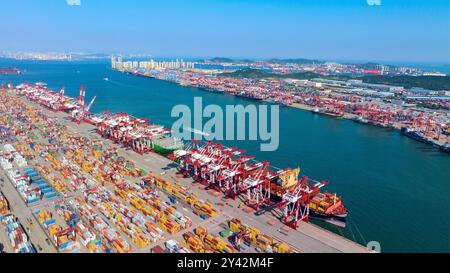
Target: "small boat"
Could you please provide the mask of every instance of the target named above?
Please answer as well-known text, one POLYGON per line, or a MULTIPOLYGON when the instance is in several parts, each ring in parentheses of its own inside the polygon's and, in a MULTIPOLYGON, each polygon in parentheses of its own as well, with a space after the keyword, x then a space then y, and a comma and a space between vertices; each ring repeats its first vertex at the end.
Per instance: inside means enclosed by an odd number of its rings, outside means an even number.
POLYGON ((110 78, 106 77, 102 79, 105 81, 109 81, 109 79, 110 78))

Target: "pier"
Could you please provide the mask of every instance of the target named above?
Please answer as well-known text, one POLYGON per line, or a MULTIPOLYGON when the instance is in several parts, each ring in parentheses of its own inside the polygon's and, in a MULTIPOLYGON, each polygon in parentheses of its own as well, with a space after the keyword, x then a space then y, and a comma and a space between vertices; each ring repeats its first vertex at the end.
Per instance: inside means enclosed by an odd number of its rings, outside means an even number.
MULTIPOLYGON (((221 198, 215 195, 210 191, 206 191, 202 189, 200 184, 193 184, 192 178, 185 178, 177 176, 177 171, 170 160, 157 154, 151 153, 141 155, 129 150, 121 147, 109 140, 102 139, 96 134, 92 132, 96 129, 93 125, 84 123, 78 124, 68 121, 68 114, 61 112, 54 112, 28 101, 26 102, 41 110, 48 116, 57 118, 73 132, 89 138, 101 140, 107 147, 118 149, 119 154, 135 162, 137 167, 145 169, 164 179, 173 183, 178 183, 188 188, 197 194, 202 200, 208 200, 214 204, 224 203, 225 205, 218 207, 220 213, 216 220, 211 219, 206 222, 201 221, 198 217, 192 217, 193 221, 192 230, 202 224, 212 230, 217 229, 227 219, 236 218, 243 219, 247 224, 255 227, 274 238, 284 242, 289 242, 297 252, 369 252, 366 248, 343 237, 310 223, 301 222, 296 230, 291 229, 282 224, 272 213, 268 213, 257 216, 251 211, 247 211, 239 207, 240 200, 232 201, 221 198)), ((170 237, 182 241, 181 232, 170 237)), ((149 248, 137 250, 139 252, 146 252, 149 248)), ((5 190, 9 192, 15 190, 9 187, 5 190)), ((26 207, 21 209, 26 211, 26 207)), ((155 245, 153 243, 150 248, 155 245)))

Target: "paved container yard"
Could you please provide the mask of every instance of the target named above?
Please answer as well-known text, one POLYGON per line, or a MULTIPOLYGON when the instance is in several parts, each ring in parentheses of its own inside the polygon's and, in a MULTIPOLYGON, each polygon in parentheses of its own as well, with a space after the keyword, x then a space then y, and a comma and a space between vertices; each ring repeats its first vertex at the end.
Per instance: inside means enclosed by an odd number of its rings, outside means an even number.
MULTIPOLYGON (((161 238, 142 248, 136 247, 129 236, 122 231, 118 233, 130 244, 132 252, 148 253, 156 245, 164 246, 164 242, 171 239, 183 243, 183 234, 189 231, 193 231, 200 226, 206 227, 211 235, 218 236, 219 232, 227 228, 228 221, 234 218, 240 219, 243 223, 256 228, 278 241, 288 243, 295 252, 369 252, 366 248, 341 236, 310 223, 302 222, 296 230, 287 227, 277 218, 282 212, 275 210, 266 212, 257 216, 254 211, 249 211, 239 198, 232 200, 226 199, 211 190, 205 190, 203 185, 193 183, 192 178, 184 178, 177 174, 176 164, 168 159, 155 153, 150 153, 142 155, 121 147, 109 140, 103 139, 95 133, 95 127, 85 123, 77 124, 68 120, 67 114, 60 112, 54 113, 24 99, 27 103, 43 110, 47 116, 58 118, 61 123, 66 125, 70 131, 94 139, 101 139, 105 146, 118 148, 118 154, 134 162, 138 168, 142 168, 171 183, 178 183, 196 193, 199 199, 209 201, 220 213, 216 216, 204 220, 195 215, 189 205, 179 202, 174 205, 177 210, 192 220, 193 225, 174 234, 165 233, 161 238)), ((65 226, 64 222, 54 210, 55 201, 60 200, 67 202, 83 195, 82 191, 75 189, 70 189, 65 197, 60 196, 47 200, 42 200, 35 205, 27 206, 10 180, 2 170, 0 174, 4 180, 1 189, 8 201, 13 213, 17 216, 29 235, 31 241, 38 252, 60 252, 54 245, 48 233, 33 214, 37 211, 43 209, 51 211, 58 224, 65 226)), ((29 162, 29 166, 39 165, 44 166, 49 165, 40 156, 33 161, 29 162)), ((169 203, 168 194, 159 189, 159 198, 163 201, 169 203)), ((10 251, 4 234, 0 231, 0 243, 5 244, 5 251, 10 251)), ((92 208, 104 220, 113 226, 112 221, 100 213, 97 208, 92 208)), ((84 246, 77 244, 76 248, 80 252, 88 252, 84 246)), ((255 252, 260 251, 253 247, 249 247, 245 252, 255 252)), ((104 185, 109 190, 114 193, 114 187, 110 185, 104 185)), ((124 200, 125 205, 131 206, 129 200, 124 200)), ((138 182, 138 179, 129 179, 133 182, 138 182)))

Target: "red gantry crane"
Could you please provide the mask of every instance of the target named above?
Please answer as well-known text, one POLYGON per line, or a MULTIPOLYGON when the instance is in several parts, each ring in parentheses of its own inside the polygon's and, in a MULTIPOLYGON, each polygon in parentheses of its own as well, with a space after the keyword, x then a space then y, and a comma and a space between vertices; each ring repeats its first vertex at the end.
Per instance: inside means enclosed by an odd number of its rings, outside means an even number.
POLYGON ((259 162, 250 167, 250 169, 245 171, 248 175, 245 179, 240 182, 238 187, 240 192, 245 192, 247 196, 247 200, 246 201, 248 206, 256 210, 259 210, 260 205, 264 203, 268 205, 270 204, 270 186, 269 165, 268 160, 263 162, 259 162))
POLYGON ((290 190, 283 195, 281 202, 277 204, 278 208, 285 210, 282 218, 282 222, 287 225, 295 229, 297 228, 299 221, 308 221, 309 217, 309 201, 314 195, 319 193, 321 188, 327 184, 328 184, 328 181, 316 182, 316 184, 312 186, 309 185, 310 179, 306 176, 304 176, 299 179, 297 184, 290 190))

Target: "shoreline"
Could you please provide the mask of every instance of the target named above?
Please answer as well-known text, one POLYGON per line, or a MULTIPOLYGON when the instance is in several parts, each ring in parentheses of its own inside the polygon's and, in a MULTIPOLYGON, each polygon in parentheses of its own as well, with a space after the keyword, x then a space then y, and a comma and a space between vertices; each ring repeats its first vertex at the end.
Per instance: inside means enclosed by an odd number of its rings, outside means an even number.
MULTIPOLYGON (((161 79, 151 75, 140 74, 136 74, 129 71, 113 69, 111 70, 134 76, 142 77, 159 80, 167 82, 176 84, 182 87, 192 88, 196 88, 204 92, 223 94, 228 94, 234 96, 251 100, 255 101, 259 101, 267 103, 274 104, 273 102, 263 100, 259 100, 254 98, 232 94, 224 92, 217 90, 209 90, 205 88, 198 87, 183 83, 183 82, 172 81, 161 79)), ((370 126, 396 130, 400 131, 403 127, 407 127, 407 125, 404 125, 398 122, 395 122, 389 126, 386 127, 370 122, 364 124, 370 126)), ((296 102, 291 104, 281 106, 291 107, 297 109, 314 113, 314 108, 315 107, 300 103, 296 102)), ((324 113, 316 113, 323 115, 339 119, 354 120, 359 116, 351 113, 345 113, 341 116, 337 116, 332 114, 324 113)), ((439 150, 446 142, 445 137, 441 137, 439 140, 433 139, 429 139, 433 144, 430 145, 439 150)), ((413 139, 414 141, 419 142, 419 141, 413 139)), ((279 103, 275 105, 280 105, 279 103)))
MULTIPOLYGON (((292 242, 294 247, 301 252, 369 252, 364 246, 332 231, 311 223, 301 222, 298 229, 289 231, 287 235, 281 232, 284 226, 281 222, 277 223, 273 226, 267 225, 266 222, 274 217, 272 216, 263 215, 259 216, 253 216, 253 214, 244 211, 237 206, 238 200, 227 202, 225 207, 220 208, 221 215, 229 217, 238 215, 239 218, 254 226, 264 231, 270 232, 274 238, 282 238, 283 241, 292 242)), ((62 112, 53 112, 27 99, 14 95, 34 108, 41 110, 50 117, 56 118, 72 132, 93 139, 99 139, 106 146, 117 148, 122 156, 132 160, 139 167, 143 167, 155 174, 155 176, 160 177, 173 183, 179 183, 185 186, 190 187, 204 200, 213 200, 216 202, 224 202, 223 198, 219 198, 204 190, 196 183, 193 184, 191 178, 181 178, 177 177, 173 169, 167 169, 167 167, 172 161, 159 154, 151 153, 141 155, 125 148, 111 141, 103 138, 92 130, 95 126, 85 123, 77 124, 67 120, 69 114, 62 112)))

